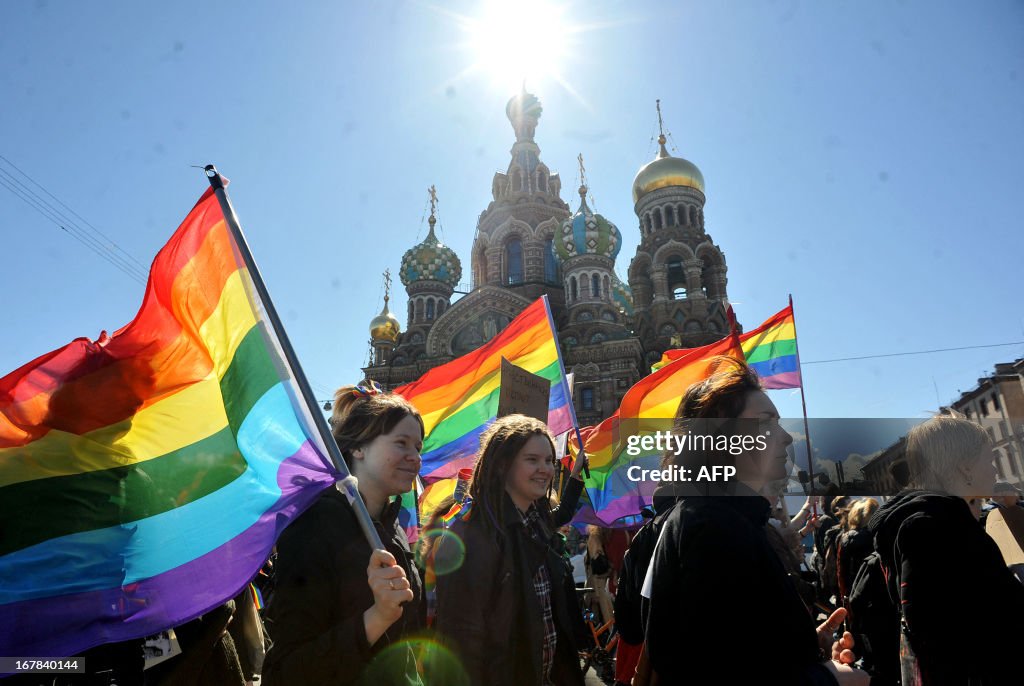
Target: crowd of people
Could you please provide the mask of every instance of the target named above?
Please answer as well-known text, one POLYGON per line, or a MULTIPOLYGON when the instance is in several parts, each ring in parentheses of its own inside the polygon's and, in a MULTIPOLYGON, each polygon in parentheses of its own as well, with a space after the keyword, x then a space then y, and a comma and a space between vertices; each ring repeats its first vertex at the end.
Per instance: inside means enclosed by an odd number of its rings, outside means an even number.
MULTIPOLYGON (((1016 507, 1021 493, 996 482, 990 438, 982 428, 963 419, 941 415, 913 428, 906 438, 905 491, 888 499, 809 496, 797 514, 787 512, 781 493, 787 480, 790 437, 754 372, 741 361, 724 360, 713 376, 686 390, 676 415, 674 431, 685 432, 710 419, 725 434, 753 424, 768 438, 762 447, 736 454, 707 448, 665 455, 662 462, 691 470, 724 465, 736 468, 734 479, 702 484, 663 482, 627 550, 610 554, 608 531, 590 527, 585 546, 587 597, 600 624, 614 620, 617 640, 616 686, 689 683, 827 685, 978 685, 1024 683, 1014 649, 1024 637, 1024 590, 970 505, 991 498, 984 512, 1016 507)), ((582 685, 579 651, 589 642, 565 537, 557 531, 572 519, 584 487, 578 458, 556 493, 558 464, 554 439, 544 422, 521 415, 502 416, 485 431, 465 497, 447 500, 430 518, 414 550, 399 522, 400 495, 409 491, 420 469, 424 424, 417 410, 401 397, 370 387, 345 387, 337 392, 330 426, 385 548, 371 549, 344 494, 331 488, 285 530, 277 545, 257 639, 227 632, 249 598, 245 596, 196 621, 194 647, 141 683, 250 684, 259 679, 267 686, 315 684, 582 685)))

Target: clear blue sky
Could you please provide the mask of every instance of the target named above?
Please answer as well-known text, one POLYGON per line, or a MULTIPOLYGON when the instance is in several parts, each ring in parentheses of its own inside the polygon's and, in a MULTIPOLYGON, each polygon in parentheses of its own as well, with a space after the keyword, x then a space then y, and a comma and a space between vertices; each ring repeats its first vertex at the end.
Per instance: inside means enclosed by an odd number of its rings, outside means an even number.
MULTIPOLYGON (((575 207, 576 154, 583 153, 597 210, 619 225, 625 243, 616 267, 623 276, 640 237, 630 195, 632 176, 654 155, 655 99, 660 98, 676 152, 699 165, 707 183, 706 228, 728 258, 729 296, 748 329, 794 299, 804 361, 1023 340, 1021 193, 1024 182, 1024 5, 1018 2, 783 2, 559 2, 566 28, 500 38, 531 55, 550 54, 569 89, 549 75, 527 84, 545 106, 536 136, 545 162, 563 177, 563 198, 575 207)), ((213 162, 232 180, 231 195, 278 308, 319 397, 358 378, 367 353, 367 322, 381 309, 381 271, 396 272, 403 252, 425 235, 426 188, 437 184, 443 238, 462 256, 466 282, 475 221, 490 199, 491 176, 506 167, 513 134, 503 112, 512 87, 471 66, 480 60, 457 16, 479 16, 478 3, 174 3, 17 1, 0 4, 0 94, 0 153, 147 266, 207 184, 197 165, 213 162)), ((0 187, 1 290, 6 310, 0 348, 0 375, 72 339, 118 328, 135 316, 144 289, 0 187)), ((985 350, 807 366, 804 370, 809 413, 821 417, 916 417, 951 401, 997 362, 1024 355, 1019 345, 985 350)), ((784 415, 800 414, 799 394, 773 393, 784 415)), ((400 286, 392 310, 405 313, 405 295, 400 286)))

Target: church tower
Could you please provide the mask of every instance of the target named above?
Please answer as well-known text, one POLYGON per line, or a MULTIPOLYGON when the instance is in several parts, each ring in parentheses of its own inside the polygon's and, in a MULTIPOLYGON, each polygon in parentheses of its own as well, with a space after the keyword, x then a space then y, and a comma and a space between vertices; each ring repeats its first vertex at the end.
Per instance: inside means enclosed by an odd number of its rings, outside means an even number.
POLYGON ((380 314, 372 319, 369 326, 370 338, 371 354, 370 366, 381 366, 387 364, 401 332, 400 322, 389 310, 388 306, 391 281, 390 270, 384 270, 384 284, 385 288, 383 309, 380 314))
POLYGON ((639 220, 641 242, 629 266, 628 275, 635 311, 635 329, 647 352, 647 363, 657 362, 664 350, 673 347, 696 347, 716 341, 728 333, 725 255, 706 232, 704 220, 705 188, 702 173, 691 161, 668 154, 660 107, 658 100, 659 149, 655 159, 640 169, 633 182, 634 210, 639 220))
POLYGON ((479 218, 471 256, 473 289, 490 286, 505 288, 531 301, 544 294, 548 294, 557 317, 563 302, 562 280, 552 247, 561 222, 569 216, 569 206, 560 199, 561 182, 558 173, 552 173, 540 159, 540 149, 533 137, 542 111, 540 100, 524 90, 510 99, 506 107, 506 114, 514 130, 516 138, 511 150, 511 159, 506 172, 496 172, 492 180, 492 200, 479 218))
POLYGON ((413 348, 422 347, 433 324, 450 306, 452 294, 462 275, 461 261, 453 250, 440 242, 435 233, 435 226, 437 222, 437 195, 435 186, 429 188, 430 202, 429 230, 425 240, 406 251, 401 261, 400 278, 408 293, 408 312, 405 343, 413 348))

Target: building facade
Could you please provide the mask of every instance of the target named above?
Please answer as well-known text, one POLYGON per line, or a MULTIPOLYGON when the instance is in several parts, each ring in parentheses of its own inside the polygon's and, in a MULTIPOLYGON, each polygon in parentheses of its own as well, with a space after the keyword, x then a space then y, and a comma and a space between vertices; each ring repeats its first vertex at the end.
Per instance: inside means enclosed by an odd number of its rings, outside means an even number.
POLYGON ((477 348, 498 333, 529 304, 542 295, 549 295, 566 370, 574 374, 574 401, 580 424, 594 424, 616 411, 622 396, 669 347, 693 347, 716 341, 728 333, 726 257, 704 229, 704 177, 693 162, 669 154, 662 134, 656 158, 638 171, 631 189, 641 240, 626 269, 627 283, 620 280, 615 271, 624 240, 615 223, 589 209, 585 182, 578 190, 580 200, 571 207, 562 199, 561 177, 544 163, 535 136, 543 109, 537 97, 524 91, 507 102, 506 113, 515 135, 508 167, 491 178, 491 200, 478 219, 470 257, 471 291, 452 302, 463 272, 460 258, 435 237, 433 203, 427 239, 407 250, 401 261, 400 278, 410 299, 404 331, 385 300, 384 310, 370 323, 371 362, 363 374, 389 389, 414 380, 430 369, 477 348))

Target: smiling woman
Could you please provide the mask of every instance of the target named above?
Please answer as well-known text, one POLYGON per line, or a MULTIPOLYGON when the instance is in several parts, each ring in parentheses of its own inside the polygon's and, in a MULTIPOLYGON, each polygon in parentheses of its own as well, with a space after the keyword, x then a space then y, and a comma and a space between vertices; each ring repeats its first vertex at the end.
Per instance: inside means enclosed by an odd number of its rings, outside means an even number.
POLYGON ((554 467, 554 443, 545 423, 522 415, 500 417, 481 437, 481 448, 470 486, 471 503, 467 512, 451 524, 448 537, 439 538, 433 569, 446 571, 437 575, 437 629, 459 655, 471 685, 556 684, 582 686, 583 680, 573 636, 581 617, 570 570, 554 543, 554 527, 568 523, 583 487, 575 469, 558 508, 552 510, 549 499, 554 467))

